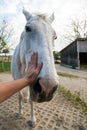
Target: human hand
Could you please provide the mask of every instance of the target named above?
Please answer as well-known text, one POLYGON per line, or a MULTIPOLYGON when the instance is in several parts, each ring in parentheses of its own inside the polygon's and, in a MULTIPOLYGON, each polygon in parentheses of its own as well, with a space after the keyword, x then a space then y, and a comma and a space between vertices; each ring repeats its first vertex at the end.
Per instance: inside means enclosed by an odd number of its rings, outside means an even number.
POLYGON ((28 62, 28 67, 26 76, 25 76, 27 79, 30 85, 34 82, 40 72, 41 69, 43 65, 43 63, 39 63, 38 65, 38 53, 33 53, 31 57, 31 59, 29 63, 28 62))

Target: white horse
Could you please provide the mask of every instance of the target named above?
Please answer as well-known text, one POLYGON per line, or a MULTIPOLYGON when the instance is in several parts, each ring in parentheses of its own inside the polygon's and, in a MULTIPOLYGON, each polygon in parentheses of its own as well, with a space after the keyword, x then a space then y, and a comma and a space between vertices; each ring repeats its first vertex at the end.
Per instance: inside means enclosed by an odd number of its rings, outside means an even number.
POLYGON ((58 84, 58 75, 57 75, 54 63, 53 50, 54 39, 56 39, 56 34, 51 25, 51 24, 54 19, 54 15, 52 13, 52 16, 48 18, 46 15, 40 15, 42 14, 34 15, 33 15, 28 12, 24 10, 23 11, 23 12, 27 21, 25 28, 21 35, 20 42, 17 46, 14 53, 12 60, 11 68, 13 77, 15 80, 25 76, 25 70, 27 69, 28 63, 30 60, 31 56, 33 52, 38 52, 38 63, 43 62, 43 66, 41 71, 39 75, 38 76, 37 80, 30 88, 29 86, 25 88, 19 92, 19 115, 23 112, 21 111, 22 105, 22 101, 29 101, 29 97, 30 97, 31 111, 31 115, 30 120, 31 124, 34 124, 36 120, 34 115, 33 106, 33 101, 38 102, 50 101, 52 99, 53 95, 53 94, 57 88, 58 84), (30 90, 30 95, 29 92, 29 88, 30 90))

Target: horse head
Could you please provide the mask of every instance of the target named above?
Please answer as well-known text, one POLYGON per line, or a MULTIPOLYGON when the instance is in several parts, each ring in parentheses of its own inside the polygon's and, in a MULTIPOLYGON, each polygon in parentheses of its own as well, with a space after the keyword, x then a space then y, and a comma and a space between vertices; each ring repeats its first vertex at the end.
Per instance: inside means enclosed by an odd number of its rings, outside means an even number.
POLYGON ((23 11, 23 12, 25 16, 27 22, 25 26, 25 28, 22 34, 21 39, 21 47, 22 49, 20 50, 21 58, 20 57, 21 61, 22 62, 26 64, 25 66, 27 67, 28 63, 33 52, 38 52, 38 63, 43 62, 43 66, 41 71, 39 75, 38 76, 37 80, 34 82, 30 88, 30 95, 32 100, 37 102, 50 101, 52 98, 54 93, 57 89, 58 85, 58 76, 56 72, 54 61, 53 52, 53 47, 54 41, 57 37, 55 32, 51 24, 54 19, 54 15, 52 13, 52 16, 48 17, 46 15, 42 14, 34 14, 36 15, 31 14, 28 12, 24 10, 23 11))

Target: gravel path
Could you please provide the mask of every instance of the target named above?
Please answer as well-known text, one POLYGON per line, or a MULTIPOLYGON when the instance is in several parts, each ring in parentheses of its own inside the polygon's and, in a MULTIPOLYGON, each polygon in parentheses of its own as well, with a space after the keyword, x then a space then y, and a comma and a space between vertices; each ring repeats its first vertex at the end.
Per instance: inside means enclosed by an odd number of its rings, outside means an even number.
MULTIPOLYGON (((61 95, 56 92, 53 99, 49 102, 42 103, 38 104, 39 103, 34 103, 34 108, 37 121, 36 124, 35 128, 30 128, 27 122, 29 120, 30 114, 30 104, 26 103, 28 104, 23 103, 23 109, 24 113, 20 119, 15 119, 15 115, 18 111, 18 98, 17 94, 14 95, 10 98, 4 102, 0 104, 0 130, 87 130, 87 115, 85 115, 77 108, 70 102, 61 95)), ((60 84, 69 89, 73 92, 76 91, 79 91, 83 94, 81 95, 86 95, 86 97, 83 97, 87 99, 87 92, 85 88, 87 88, 87 81, 84 79, 83 75, 84 74, 80 75, 80 78, 76 78, 74 79, 66 77, 60 76, 60 84), (81 78, 82 76, 83 78, 81 78), (74 91, 72 91, 73 89, 74 91), (84 94, 85 92, 86 94, 84 94)), ((8 81, 12 80, 12 77, 10 73, 0 73, 0 81, 8 81)), ((65 71, 59 69, 58 65, 57 67, 58 67, 57 69, 61 71, 59 72, 69 72, 65 70, 67 69, 65 68, 64 67, 65 71)), ((71 71, 70 72, 71 74, 71 71)))
POLYGON ((74 77, 70 77, 60 76, 60 85, 69 90, 73 93, 79 93, 82 100, 85 100, 83 101, 87 102, 87 71, 77 70, 71 69, 58 65, 56 65, 57 71, 58 72, 64 74, 62 73, 69 74, 74 75, 72 76, 74 77), (77 78, 75 77, 74 76, 79 76, 77 78))
POLYGON ((73 75, 76 76, 82 77, 83 78, 87 78, 87 70, 82 70, 70 69, 70 68, 59 65, 56 65, 57 72, 60 72, 73 75))

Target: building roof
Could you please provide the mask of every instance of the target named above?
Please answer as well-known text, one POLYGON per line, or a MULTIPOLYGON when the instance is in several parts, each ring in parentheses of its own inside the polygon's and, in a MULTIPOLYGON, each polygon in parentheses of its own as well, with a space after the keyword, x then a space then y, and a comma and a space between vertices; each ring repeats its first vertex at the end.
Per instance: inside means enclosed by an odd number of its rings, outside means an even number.
POLYGON ((78 42, 76 41, 87 41, 87 38, 78 38, 72 42, 61 50, 60 52, 61 52, 70 46, 71 44, 76 43, 78 42))

